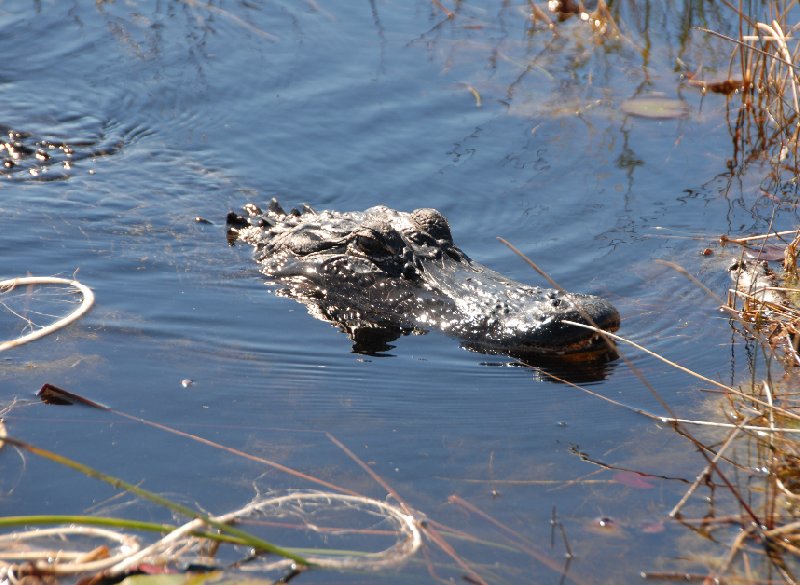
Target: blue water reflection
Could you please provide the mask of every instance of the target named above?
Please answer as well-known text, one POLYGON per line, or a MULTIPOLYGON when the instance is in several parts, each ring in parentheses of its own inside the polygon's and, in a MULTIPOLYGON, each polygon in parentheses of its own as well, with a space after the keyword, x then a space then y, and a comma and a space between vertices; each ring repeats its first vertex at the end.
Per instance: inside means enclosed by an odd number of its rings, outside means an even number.
MULTIPOLYGON (((490 2, 462 3, 460 16, 448 21, 433 3, 327 3, 65 2, 8 2, 0 7, 0 125, 29 134, 28 141, 62 141, 75 151, 51 164, 32 158, 0 177, 0 274, 75 275, 96 291, 97 307, 75 327, 1 356, 2 401, 31 396, 45 381, 62 386, 119 410, 256 452, 383 499, 386 493, 323 435, 333 433, 419 509, 489 540, 499 538, 488 523, 471 523, 446 500, 455 492, 535 540, 549 543, 549 521, 555 505, 580 553, 571 570, 591 577, 598 566, 623 582, 660 554, 677 555, 669 540, 636 528, 673 505, 685 486, 679 481, 660 481, 656 490, 637 490, 599 472, 600 484, 554 484, 597 473, 569 450, 576 445, 596 456, 676 477, 685 475, 685 445, 650 421, 503 358, 469 352, 441 334, 402 337, 386 358, 353 354, 348 338, 265 285, 247 249, 226 244, 224 222, 227 211, 277 195, 290 206, 306 202, 317 208, 362 209, 379 203, 406 210, 435 206, 449 218, 455 239, 473 258, 520 281, 542 284, 537 274, 495 239, 501 235, 523 250, 567 289, 608 297, 623 314, 621 333, 701 373, 730 381, 746 373, 746 362, 714 300, 657 259, 676 261, 721 295, 728 287, 724 252, 705 258, 698 253, 720 235, 764 226, 769 214, 754 201, 754 177, 732 185, 723 178, 731 142, 724 120, 724 99, 679 91, 671 52, 682 16, 656 5, 668 27, 656 36, 647 64, 636 49, 646 31, 630 42, 600 46, 576 23, 561 37, 529 30, 523 4, 502 8, 490 2), (682 98, 692 110, 688 120, 647 120, 625 116, 618 104, 644 90, 682 98), (627 521, 625 540, 600 539, 583 528, 600 513, 627 521), (631 562, 610 564, 622 541, 631 562)), ((219 513, 247 502, 256 489, 306 488, 289 477, 123 419, 74 408, 29 406, 8 416, 9 432, 219 513)), ((113 509, 112 490, 39 461, 4 455, 0 515, 113 509)), ((632 362, 676 409, 700 409, 699 383, 640 353, 628 352, 632 362)), ((618 363, 591 389, 634 406, 662 412, 627 364, 618 363)), ((530 562, 492 550, 469 551, 482 563, 505 563, 513 577, 530 562)), ((400 578, 427 576, 424 564, 412 564, 400 578)), ((440 560, 443 574, 459 576, 450 559, 440 560)), ((132 513, 159 515, 123 498, 132 513)), ((6 313, 3 332, 20 325, 6 313)), ((629 6, 620 18, 638 16, 629 6)))

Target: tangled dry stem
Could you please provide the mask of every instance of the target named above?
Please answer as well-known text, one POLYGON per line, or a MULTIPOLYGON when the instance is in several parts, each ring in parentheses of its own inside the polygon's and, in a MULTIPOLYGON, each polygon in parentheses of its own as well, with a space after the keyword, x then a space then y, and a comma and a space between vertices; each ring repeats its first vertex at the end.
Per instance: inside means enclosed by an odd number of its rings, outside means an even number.
POLYGON ((48 325, 30 332, 15 339, 0 342, 0 352, 40 339, 73 323, 89 311, 94 304, 95 298, 91 289, 76 280, 67 279, 56 277, 19 277, 0 281, 0 292, 8 292, 19 286, 46 285, 63 285, 75 287, 82 295, 82 302, 76 309, 66 316, 48 325))
POLYGON ((797 64, 800 60, 800 46, 792 35, 799 27, 788 24, 789 8, 776 5, 768 21, 754 21, 739 12, 741 30, 749 29, 752 34, 743 34, 740 40, 734 40, 738 48, 742 79, 740 92, 742 99, 741 115, 750 119, 756 131, 751 137, 754 148, 752 160, 759 160, 764 152, 768 154, 774 166, 776 178, 787 170, 796 175, 800 167, 798 156, 798 142, 800 107, 800 81, 797 64))
MULTIPOLYGON (((723 307, 732 315, 746 337, 760 345, 767 377, 735 393, 726 393, 728 418, 737 426, 717 455, 720 455, 739 433, 754 447, 755 461, 731 455, 731 462, 741 470, 761 470, 763 476, 760 482, 751 476, 750 498, 754 498, 751 485, 760 484, 756 499, 761 502, 762 514, 748 523, 742 521, 742 531, 731 547, 730 553, 724 564, 714 575, 721 575, 744 550, 746 540, 761 542, 764 551, 786 582, 795 582, 794 576, 782 556, 796 557, 800 549, 800 524, 796 521, 800 513, 800 444, 795 435, 799 427, 800 401, 793 389, 797 378, 796 369, 800 364, 797 348, 800 337, 800 290, 796 286, 797 247, 800 243, 800 232, 774 233, 737 240, 727 238, 725 242, 742 245, 742 253, 738 265, 743 267, 728 295, 728 303, 723 307), (773 272, 765 262, 759 259, 760 252, 770 238, 778 238, 785 244, 783 272, 773 272), (771 373, 772 363, 777 363, 785 374, 774 379, 771 373), (783 236, 794 236, 789 243, 783 236), (753 256, 744 262, 746 254, 753 256)), ((710 471, 707 467, 697 479, 709 477, 710 471)), ((783 33, 776 25, 775 32, 783 33)))
POLYGON ((780 238, 779 234, 765 234, 757 239, 728 239, 724 242, 743 245, 741 258, 750 253, 751 259, 739 261, 739 265, 748 266, 738 273, 734 286, 728 292, 728 299, 724 308, 744 326, 748 334, 762 342, 764 346, 769 348, 772 356, 781 358, 787 366, 794 367, 800 366, 798 347, 800 340, 800 290, 797 286, 797 248, 800 243, 800 231, 791 233, 795 238, 784 247, 783 273, 776 273, 759 256, 759 249, 746 250, 746 246, 753 241, 764 243, 771 237, 780 238))
MULTIPOLYGON (((209 541, 196 535, 208 528, 201 519, 193 519, 144 548, 138 538, 120 531, 87 527, 66 526, 42 530, 27 530, 0 535, 0 578, 12 582, 26 574, 72 575, 101 572, 106 575, 120 575, 145 564, 156 566, 197 560, 200 551, 208 548, 209 541), (106 546, 86 550, 68 549, 69 538, 77 536, 103 540, 115 544, 113 552, 106 546), (57 549, 47 545, 37 546, 36 542, 56 536, 60 541, 57 549), (87 555, 96 550, 103 550, 90 559, 87 555)), ((421 545, 421 535, 415 519, 393 504, 365 497, 318 491, 303 491, 259 499, 236 511, 215 518, 219 523, 234 524, 258 518, 275 518, 291 516, 301 521, 302 529, 308 532, 320 532, 320 528, 313 522, 314 513, 324 508, 326 515, 332 511, 366 514, 374 525, 388 523, 396 536, 394 543, 382 551, 329 555, 323 550, 303 556, 312 566, 337 570, 374 571, 397 567, 414 555, 421 545)), ((290 558, 262 563, 250 562, 241 568, 262 571, 293 569, 294 563, 290 558)), ((354 530, 342 525, 335 530, 338 536, 354 530)), ((202 560, 214 562, 205 555, 202 560)))
POLYGON ((86 526, 63 526, 49 529, 39 529, 19 531, 0 535, 0 579, 15 583, 31 572, 52 574, 61 576, 103 571, 140 550, 139 538, 119 531, 86 526), (70 539, 76 537, 89 538, 115 544, 113 550, 106 545, 95 546, 87 550, 80 548, 69 548, 70 539), (37 541, 57 541, 58 546, 44 542, 38 546, 37 541))

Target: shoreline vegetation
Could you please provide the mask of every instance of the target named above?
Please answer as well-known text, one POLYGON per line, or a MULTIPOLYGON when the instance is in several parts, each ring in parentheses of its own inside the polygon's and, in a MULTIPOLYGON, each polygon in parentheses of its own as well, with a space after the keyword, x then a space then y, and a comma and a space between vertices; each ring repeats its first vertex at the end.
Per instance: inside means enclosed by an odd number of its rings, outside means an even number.
MULTIPOLYGON (((385 501, 369 498, 326 480, 189 433, 105 407, 85 397, 45 383, 37 401, 17 401, 5 407, 4 416, 35 404, 70 404, 88 408, 263 464, 296 480, 297 490, 259 497, 237 511, 218 517, 177 503, 131 483, 7 434, 0 424, 3 452, 42 458, 164 508, 184 523, 146 522, 114 517, 62 516, 0 517, 0 582, 29 584, 54 582, 113 583, 140 572, 176 571, 170 578, 159 577, 158 583, 242 582, 236 570, 281 573, 277 581, 247 579, 247 583, 285 583, 307 570, 365 571, 393 569, 406 562, 419 562, 438 581, 437 561, 417 551, 433 549, 461 574, 464 582, 479 585, 502 581, 495 568, 460 555, 456 545, 464 543, 513 551, 579 585, 594 580, 566 571, 564 561, 461 497, 453 495, 447 503, 496 528, 502 538, 490 543, 426 517, 335 436, 325 432, 323 437, 388 495, 385 501), (343 535, 360 537, 359 543, 377 541, 374 551, 325 546, 289 548, 273 544, 257 535, 268 523, 293 532, 313 532, 325 543, 343 535), (158 534, 156 541, 145 546, 135 534, 158 534)), ((752 344, 752 379, 733 386, 705 377, 618 335, 612 336, 619 345, 646 352, 699 381, 717 403, 719 418, 703 420, 679 416, 640 371, 637 375, 664 410, 661 414, 633 408, 590 389, 566 382, 578 390, 672 428, 702 458, 702 468, 666 517, 710 544, 708 549, 691 560, 692 571, 679 564, 641 573, 646 580, 661 582, 744 583, 797 583, 800 552, 800 286, 797 265, 800 231, 773 232, 743 237, 721 236, 720 245, 737 253, 727 300, 713 296, 744 343, 752 344)), ((800 25, 789 20, 797 11, 795 2, 774 0, 757 3, 757 14, 746 14, 741 5, 724 0, 721 4, 738 18, 738 35, 695 26, 694 31, 730 48, 728 78, 707 80, 702 69, 675 64, 685 86, 728 99, 733 151, 728 166, 732 175, 757 165, 766 171, 763 188, 768 194, 798 181, 798 141, 800 137, 800 45, 795 38, 800 25)), ((532 28, 544 28, 559 36, 572 21, 583 21, 599 45, 625 38, 625 26, 619 22, 618 3, 599 1, 590 9, 575 0, 529 1, 523 11, 532 28)), ((458 2, 430 0, 446 23, 459 19, 458 2)), ((566 533, 554 510, 552 526, 568 561, 572 553, 566 533)), ((657 113, 632 109, 630 115, 685 116, 684 108, 668 109, 660 102, 657 113)), ((476 86, 465 84, 479 108, 483 100, 476 86)), ((672 267, 702 285, 678 265, 672 267)), ((156 583, 143 578, 129 583, 156 583)))

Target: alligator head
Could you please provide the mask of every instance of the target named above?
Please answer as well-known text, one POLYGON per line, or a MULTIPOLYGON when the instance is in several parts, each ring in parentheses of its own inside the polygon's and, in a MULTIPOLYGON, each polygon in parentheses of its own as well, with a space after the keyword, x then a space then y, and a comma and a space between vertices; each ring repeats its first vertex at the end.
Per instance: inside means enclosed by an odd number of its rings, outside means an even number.
POLYGON ((252 204, 245 206, 246 215, 228 214, 229 242, 242 241, 255 246, 255 256, 265 276, 285 286, 280 293, 302 301, 313 316, 333 322, 353 338, 356 350, 369 353, 402 334, 438 329, 461 340, 466 347, 487 353, 500 353, 517 356, 613 356, 613 347, 591 330, 569 325, 568 321, 594 325, 609 332, 618 329, 621 316, 611 304, 599 297, 531 286, 516 282, 474 261, 454 244, 448 222, 436 209, 418 209, 408 214, 378 205, 362 212, 315 212, 308 207, 286 213, 274 198, 265 212, 252 204))

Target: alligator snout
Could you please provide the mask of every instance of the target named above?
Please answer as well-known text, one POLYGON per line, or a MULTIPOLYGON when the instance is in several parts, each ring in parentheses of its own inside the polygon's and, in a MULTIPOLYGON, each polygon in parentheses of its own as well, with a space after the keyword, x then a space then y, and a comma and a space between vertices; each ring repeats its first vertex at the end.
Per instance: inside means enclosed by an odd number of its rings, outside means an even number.
MULTIPOLYGON (((468 340, 470 347, 484 351, 509 353, 520 356, 534 355, 556 357, 580 354, 587 356, 599 353, 614 354, 614 346, 599 333, 591 329, 574 325, 576 323, 595 327, 608 332, 618 330, 620 323, 620 314, 610 302, 594 295, 561 292, 556 290, 521 285, 515 290, 508 280, 504 279, 496 286, 511 287, 511 292, 506 300, 496 303, 488 315, 480 315, 481 308, 461 299, 456 304, 465 315, 478 315, 480 325, 463 327, 457 333, 468 340)), ((492 287, 484 280, 483 285, 492 287)))
POLYGON ((545 352, 547 347, 557 354, 613 350, 613 344, 598 333, 590 329, 573 325, 569 322, 592 326, 602 330, 612 332, 620 328, 620 315, 617 309, 609 302, 597 296, 571 293, 550 300, 553 311, 551 318, 547 319, 529 338, 529 343, 545 352))

